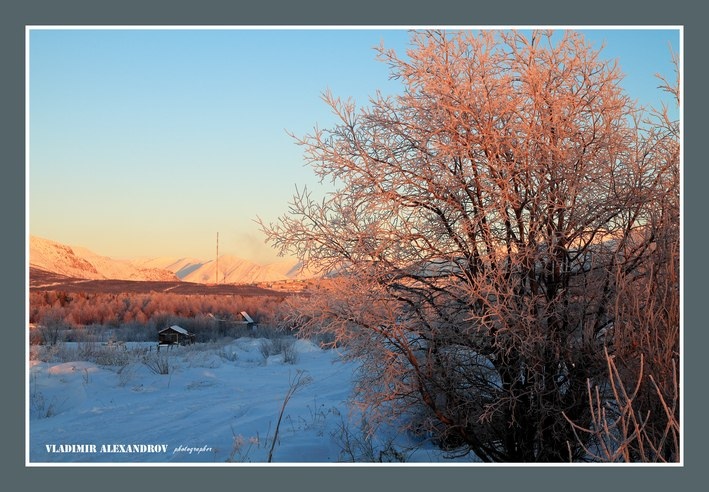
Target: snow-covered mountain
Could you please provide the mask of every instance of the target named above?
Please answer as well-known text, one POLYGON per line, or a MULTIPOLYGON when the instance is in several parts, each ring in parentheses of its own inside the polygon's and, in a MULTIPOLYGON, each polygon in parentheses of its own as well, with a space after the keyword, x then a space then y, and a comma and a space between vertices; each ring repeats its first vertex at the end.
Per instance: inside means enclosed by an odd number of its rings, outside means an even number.
POLYGON ((86 279, 104 279, 170 281, 178 280, 174 273, 166 269, 148 267, 144 268, 135 266, 130 262, 99 255, 83 247, 70 246, 36 236, 30 236, 29 266, 72 277, 86 279))
POLYGON ((230 255, 220 255, 218 262, 213 259, 205 260, 187 257, 183 258, 165 257, 119 260, 97 254, 83 247, 66 245, 34 236, 30 236, 30 266, 69 276, 86 279, 161 280, 180 280, 199 283, 242 284, 277 281, 308 277, 309 275, 300 271, 299 266, 295 261, 284 261, 263 265, 230 255))
POLYGON ((140 267, 149 267, 165 269, 174 272, 177 277, 184 281, 199 283, 237 284, 267 282, 302 278, 303 274, 299 270, 297 263, 293 261, 284 261, 265 265, 256 263, 231 255, 221 255, 218 260, 211 259, 206 261, 193 258, 155 258, 134 260, 133 264, 140 267))
POLYGON ((167 270, 173 272, 178 278, 182 279, 194 271, 199 269, 204 265, 209 262, 194 258, 156 257, 158 258, 142 258, 130 260, 132 264, 140 268, 154 268, 167 270))

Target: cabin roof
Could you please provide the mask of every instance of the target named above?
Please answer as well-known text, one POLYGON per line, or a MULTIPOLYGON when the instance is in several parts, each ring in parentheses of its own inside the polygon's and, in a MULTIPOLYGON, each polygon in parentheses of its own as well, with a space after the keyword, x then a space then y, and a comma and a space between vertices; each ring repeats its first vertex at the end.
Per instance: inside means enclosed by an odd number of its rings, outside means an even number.
POLYGON ((241 311, 240 313, 248 323, 254 323, 254 321, 245 311, 241 311))
POLYGON ((158 333, 162 333, 168 330, 172 330, 182 334, 185 335, 189 335, 189 332, 183 328, 177 325, 172 325, 171 327, 165 328, 158 333))

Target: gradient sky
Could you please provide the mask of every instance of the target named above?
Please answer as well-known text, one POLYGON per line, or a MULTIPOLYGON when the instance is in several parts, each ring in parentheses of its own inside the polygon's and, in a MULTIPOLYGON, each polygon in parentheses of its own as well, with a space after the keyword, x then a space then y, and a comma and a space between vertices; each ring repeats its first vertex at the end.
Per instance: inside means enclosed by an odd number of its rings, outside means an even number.
MULTIPOLYGON (((311 170, 303 165, 302 150, 286 132, 302 136, 316 125, 327 129, 336 121, 319 97, 327 89, 344 98, 352 96, 360 106, 377 90, 396 94, 399 83, 389 80, 387 65, 376 60, 375 46, 381 43, 403 54, 409 35, 404 29, 183 29, 29 29, 29 233, 68 244, 84 246, 97 253, 113 257, 164 256, 210 258, 214 257, 216 235, 219 231, 220 254, 231 254, 259 262, 278 260, 254 222, 256 215, 272 222, 285 212, 296 185, 322 190, 311 170)), ((582 31, 597 48, 604 42, 603 58, 617 58, 625 77, 623 84, 630 96, 643 104, 656 104, 664 98, 653 75, 658 72, 674 78, 668 47, 679 52, 678 29, 601 29, 582 31)))

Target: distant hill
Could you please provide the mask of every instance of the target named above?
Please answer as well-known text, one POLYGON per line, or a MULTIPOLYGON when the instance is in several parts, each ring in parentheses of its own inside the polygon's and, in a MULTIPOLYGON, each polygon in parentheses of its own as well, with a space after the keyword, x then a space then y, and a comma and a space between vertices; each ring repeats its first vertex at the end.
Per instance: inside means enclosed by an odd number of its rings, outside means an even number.
POLYGON ((105 279, 81 279, 67 276, 35 267, 30 267, 30 291, 38 291, 57 290, 70 293, 74 292, 89 293, 119 294, 123 293, 146 294, 161 292, 182 295, 201 295, 284 296, 289 294, 283 292, 248 284, 200 284, 182 281, 176 278, 171 281, 165 281, 105 279))
POLYGON ((248 284, 306 278, 313 275, 302 272, 295 261, 285 261, 263 265, 230 255, 220 255, 218 262, 213 259, 207 260, 186 257, 182 258, 164 257, 121 260, 99 255, 83 247, 66 245, 36 236, 30 236, 30 266, 44 271, 81 279, 102 279, 160 281, 181 281, 206 284, 248 284))
POLYGON ((164 269, 174 272, 177 277, 184 281, 199 283, 244 284, 307 278, 308 275, 300 271, 298 263, 294 261, 284 261, 264 265, 231 255, 221 255, 218 261, 211 259, 206 261, 193 258, 156 258, 133 260, 133 264, 140 267, 151 267, 164 269))
POLYGON ((125 260, 118 260, 99 255, 85 248, 65 245, 51 240, 31 235, 30 240, 29 262, 30 266, 50 272, 81 279, 107 279, 149 281, 172 281, 177 280, 176 275, 169 270, 156 268, 140 268, 125 260))
POLYGON ((143 258, 130 260, 132 264, 140 268, 154 268, 167 270, 174 273, 178 278, 182 279, 191 273, 200 268, 211 260, 205 261, 193 258, 156 257, 158 258, 143 258))

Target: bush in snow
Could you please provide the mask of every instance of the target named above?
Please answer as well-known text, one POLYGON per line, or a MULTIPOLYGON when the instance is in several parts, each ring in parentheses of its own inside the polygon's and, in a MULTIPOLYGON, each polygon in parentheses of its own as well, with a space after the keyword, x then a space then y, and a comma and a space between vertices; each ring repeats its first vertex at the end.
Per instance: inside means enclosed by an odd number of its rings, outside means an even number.
POLYGON ((160 375, 164 375, 169 374, 171 368, 168 355, 166 353, 154 352, 150 352, 144 356, 142 361, 150 370, 156 374, 160 375))
POLYGON ((339 460, 346 462, 360 462, 399 463, 408 461, 408 456, 412 450, 404 450, 396 446, 394 442, 394 437, 377 438, 373 428, 366 418, 362 417, 359 429, 352 429, 351 425, 340 415, 340 422, 336 431, 332 432, 332 438, 340 445, 340 453, 339 460))
POLYGON ((289 337, 277 337, 279 338, 267 339, 262 340, 259 346, 259 350, 264 359, 267 360, 270 356, 275 355, 283 354, 283 359, 285 363, 291 364, 295 364, 298 358, 298 354, 295 345, 295 340, 289 337))
POLYGON ((126 348, 124 344, 107 344, 91 342, 84 342, 77 345, 77 354, 78 360, 93 362, 102 366, 125 366, 132 360, 133 356, 126 348))

